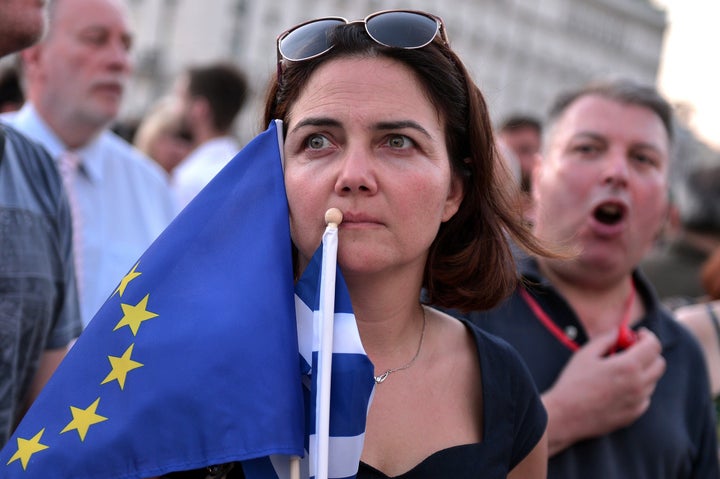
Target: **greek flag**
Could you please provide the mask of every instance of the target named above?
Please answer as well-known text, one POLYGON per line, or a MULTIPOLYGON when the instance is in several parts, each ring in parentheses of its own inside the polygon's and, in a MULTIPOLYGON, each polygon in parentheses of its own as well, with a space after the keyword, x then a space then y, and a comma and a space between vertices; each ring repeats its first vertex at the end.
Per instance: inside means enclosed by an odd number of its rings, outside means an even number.
MULTIPOLYGON (((313 452, 315 362, 313 320, 318 305, 320 278, 315 259, 298 284, 294 284, 287 204, 281 167, 282 123, 276 122, 244 148, 187 207, 124 276, 78 340, 0 453, 0 478, 109 479, 144 478, 232 462, 240 462, 248 478, 291 478, 290 456, 303 456, 301 471, 309 478, 313 452)), ((335 340, 338 353, 333 355, 328 458, 331 477, 352 477, 357 469, 367 410, 372 389, 372 367, 362 350, 342 277, 337 277, 335 299, 335 340), (347 346, 342 337, 346 331, 355 336, 347 346)))

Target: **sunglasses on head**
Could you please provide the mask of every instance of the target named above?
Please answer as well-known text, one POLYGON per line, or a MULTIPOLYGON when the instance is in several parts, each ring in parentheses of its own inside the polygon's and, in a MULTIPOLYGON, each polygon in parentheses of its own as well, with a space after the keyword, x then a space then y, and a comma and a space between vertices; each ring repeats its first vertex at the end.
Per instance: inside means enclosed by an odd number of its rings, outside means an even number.
POLYGON ((363 23, 367 34, 372 40, 381 45, 392 48, 413 49, 421 48, 431 43, 438 34, 447 46, 448 40, 441 17, 420 11, 406 10, 387 10, 374 13, 361 20, 351 22, 341 17, 325 17, 302 23, 287 30, 279 35, 277 39, 278 78, 280 78, 282 60, 293 62, 308 60, 321 56, 333 48, 332 33, 338 26, 354 23, 363 23))

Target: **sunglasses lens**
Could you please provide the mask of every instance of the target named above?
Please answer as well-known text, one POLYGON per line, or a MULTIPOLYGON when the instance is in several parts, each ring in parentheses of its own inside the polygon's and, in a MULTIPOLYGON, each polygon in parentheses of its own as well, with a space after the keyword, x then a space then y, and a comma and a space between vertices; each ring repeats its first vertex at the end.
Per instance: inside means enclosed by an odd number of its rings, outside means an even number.
POLYGON ((418 13, 397 11, 381 13, 368 19, 366 23, 367 32, 374 40, 388 47, 412 49, 422 47, 430 43, 438 32, 438 25, 435 19, 418 13))
POLYGON ((289 61, 299 61, 312 58, 328 51, 332 46, 330 42, 330 33, 338 26, 346 23, 340 19, 322 19, 301 26, 289 32, 279 43, 279 49, 282 56, 289 61))

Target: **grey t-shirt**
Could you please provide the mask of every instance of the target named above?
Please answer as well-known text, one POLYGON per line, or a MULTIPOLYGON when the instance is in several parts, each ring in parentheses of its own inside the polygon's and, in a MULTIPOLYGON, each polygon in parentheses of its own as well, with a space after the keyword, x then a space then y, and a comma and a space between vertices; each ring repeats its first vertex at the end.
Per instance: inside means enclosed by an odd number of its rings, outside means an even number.
POLYGON ((73 265, 70 211, 58 172, 50 156, 39 146, 6 125, 0 125, 0 447, 7 442, 22 411, 23 403, 44 351, 64 347, 80 334, 82 327, 79 311, 73 265))

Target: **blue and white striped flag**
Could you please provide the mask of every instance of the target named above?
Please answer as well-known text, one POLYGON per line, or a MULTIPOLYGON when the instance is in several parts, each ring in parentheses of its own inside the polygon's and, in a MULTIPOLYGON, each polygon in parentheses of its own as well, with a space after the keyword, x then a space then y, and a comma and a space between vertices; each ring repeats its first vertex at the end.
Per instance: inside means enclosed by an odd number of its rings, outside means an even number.
MULTIPOLYGON (((366 417, 374 388, 373 367, 362 346, 347 289, 333 256, 329 262, 321 253, 337 247, 331 243, 336 240, 337 230, 325 232, 321 249, 315 255, 296 287, 296 313, 298 324, 299 347, 304 369, 309 376, 305 378, 304 387, 309 403, 310 414, 306 415, 306 426, 309 430, 306 459, 309 477, 316 477, 316 466, 321 464, 320 478, 346 478, 355 476, 363 446, 366 417), (317 450, 316 443, 323 441, 316 428, 323 404, 317 399, 323 395, 320 374, 309 374, 318 370, 323 332, 321 323, 323 319, 322 302, 322 282, 327 280, 328 269, 337 271, 334 292, 334 313, 329 316, 333 318, 331 388, 329 405, 325 404, 325 412, 329 411, 329 442, 327 448, 327 476, 323 470, 324 457, 313 458, 313 452, 317 450), (322 270, 324 277, 318 277, 322 270)), ((326 453, 322 447, 319 454, 326 453)))
MULTIPOLYGON (((321 325, 323 317, 322 296, 323 282, 328 280, 327 275, 323 275, 323 265, 327 266, 328 260, 322 256, 327 250, 328 232, 295 288, 295 302, 305 407, 305 455, 300 462, 300 475, 302 479, 323 477, 331 479, 354 478, 357 472, 364 441, 366 417, 374 390, 374 368, 362 347, 348 292, 340 271, 336 268, 333 257, 330 262, 335 274, 333 326, 331 386, 329 408, 329 438, 326 458, 313 457, 317 450, 318 435, 316 430, 317 418, 323 413, 317 409, 320 405, 317 399, 321 395, 318 368, 322 330, 321 325), (328 462, 326 474, 322 476, 316 475, 316 464, 324 462, 328 462)), ((292 477, 287 456, 272 456, 243 463, 246 477, 288 479, 292 477)))

